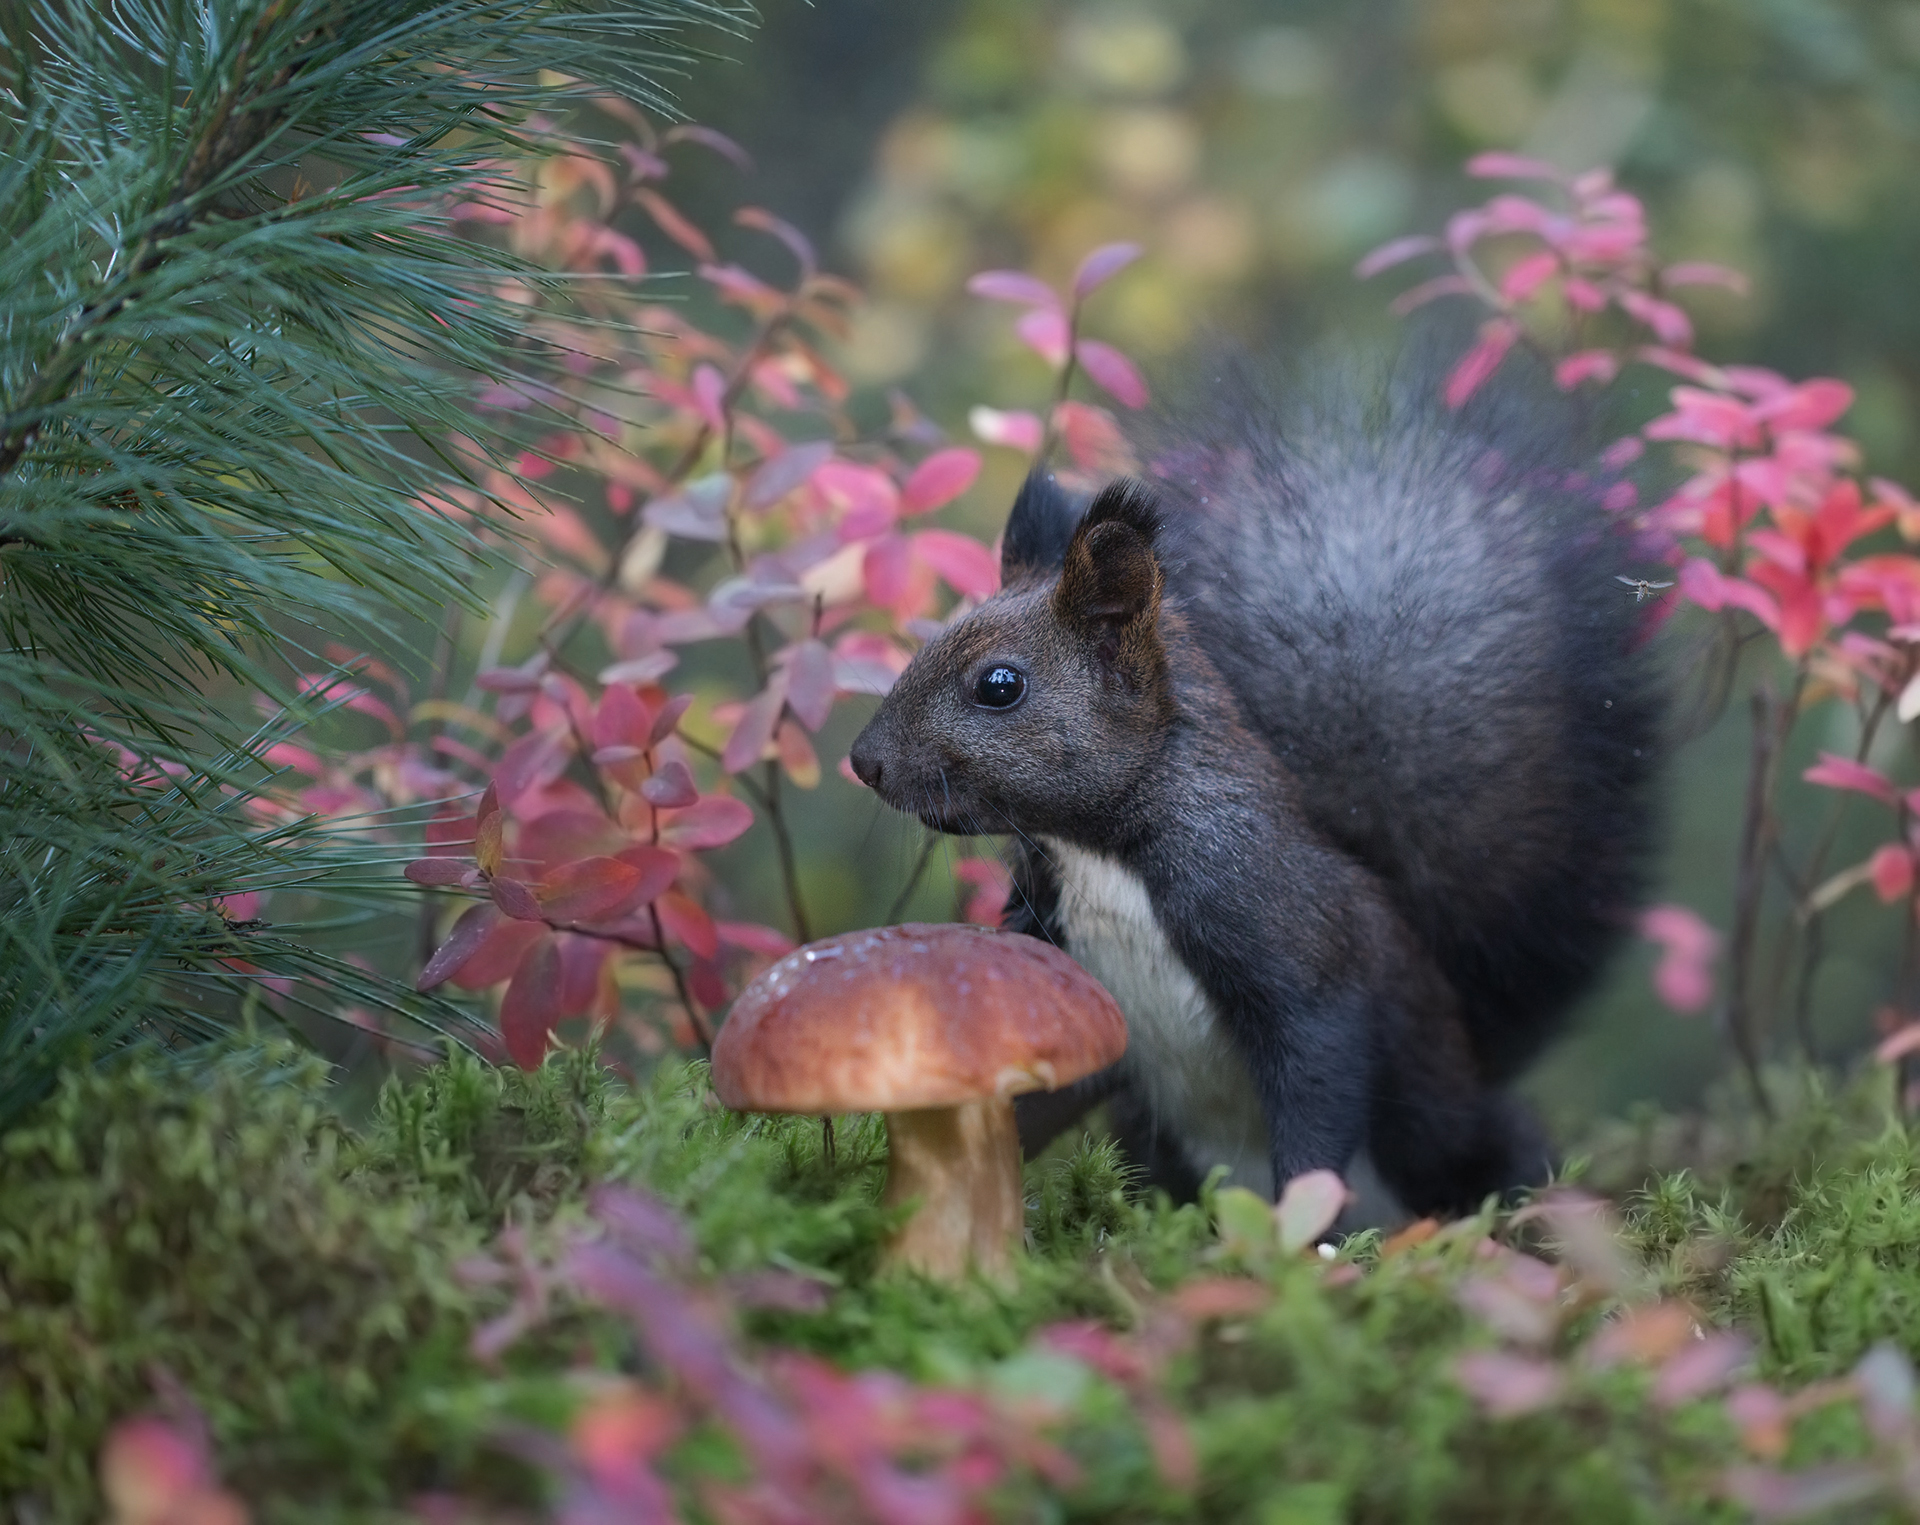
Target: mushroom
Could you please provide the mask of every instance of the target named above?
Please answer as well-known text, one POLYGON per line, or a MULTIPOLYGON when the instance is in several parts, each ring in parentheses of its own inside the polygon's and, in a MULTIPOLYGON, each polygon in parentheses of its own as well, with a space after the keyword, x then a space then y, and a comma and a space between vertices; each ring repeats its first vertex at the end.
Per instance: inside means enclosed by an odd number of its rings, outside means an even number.
POLYGON ((1126 1047, 1125 1020, 1107 991, 1059 949, 1031 937, 964 924, 909 924, 846 934, 803 946, 769 968, 739 996, 712 1049, 712 1076, 720 1101, 735 1110, 816 1114, 883 1111, 890 1149, 886 1204, 920 1203, 889 1247, 885 1259, 939 1278, 958 1279, 970 1267, 1004 1277, 1025 1227, 1014 1095, 1067 1084, 1117 1061, 1126 1047))

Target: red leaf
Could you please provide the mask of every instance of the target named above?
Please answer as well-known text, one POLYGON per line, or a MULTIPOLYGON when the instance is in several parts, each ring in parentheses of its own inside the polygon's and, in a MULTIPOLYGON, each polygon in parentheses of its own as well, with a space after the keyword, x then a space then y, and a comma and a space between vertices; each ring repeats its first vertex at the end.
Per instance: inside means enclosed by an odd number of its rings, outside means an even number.
POLYGON ((722 768, 729 773, 736 773, 758 762, 770 744, 785 703, 788 678, 784 669, 770 675, 766 688, 750 701, 724 747, 720 759, 722 768))
POLYGON ((817 732, 829 716, 835 698, 834 659, 829 649, 817 638, 798 643, 785 664, 788 677, 787 701, 794 713, 809 730, 817 732))
POLYGON ((454 924, 448 936, 431 957, 416 981, 416 989, 422 993, 431 990, 458 972, 477 951, 501 920, 499 913, 491 904, 479 903, 464 911, 454 924))
POLYGON ((1015 323, 1015 334, 1054 368, 1063 365, 1068 355, 1069 329, 1065 317, 1056 310, 1048 308, 1033 308, 1026 313, 1015 323))
POLYGON ((697 786, 686 764, 678 759, 668 760, 652 777, 639 786, 641 795, 657 808, 683 808, 696 802, 699 797, 697 786))
POLYGON ((473 871, 472 865, 463 860, 440 857, 427 857, 408 863, 404 870, 405 877, 415 883, 427 886, 449 886, 463 884, 473 871))
POLYGON ((536 1069, 545 1057, 552 1029, 562 1016, 559 1001, 562 988, 562 967, 556 940, 547 932, 525 951, 504 995, 500 1010, 500 1030, 510 1058, 523 1069, 536 1069))
POLYGON ((681 862, 679 854, 669 849, 650 845, 641 845, 621 851, 619 860, 639 871, 640 878, 632 904, 643 905, 653 900, 670 888, 680 871, 681 862))
POLYGON ((1112 415, 1098 406, 1070 400, 1059 403, 1053 415, 1070 454, 1077 465, 1090 471, 1114 471, 1128 469, 1128 453, 1125 441, 1112 415))
POLYGON ((542 923, 501 918, 493 926, 481 945, 451 978, 453 983, 466 990, 485 989, 509 977, 517 967, 524 950, 547 931, 542 923))
POLYGON ((701 261, 711 262, 715 257, 715 250, 705 234, 658 193, 645 187, 635 187, 630 192, 632 199, 647 210, 662 231, 701 261))
POLYGON ((919 514, 938 508, 958 497, 972 486, 981 468, 981 460, 977 451, 964 447, 954 447, 933 453, 920 463, 909 476, 900 493, 899 508, 902 514, 919 514))
POLYGON ((1146 385, 1131 361, 1117 349, 1098 341, 1083 340, 1076 343, 1076 354, 1082 367, 1093 380, 1123 405, 1132 409, 1144 407, 1150 398, 1146 385))
POLYGON ((1139 258, 1144 251, 1140 245, 1129 242, 1118 242, 1099 247, 1090 252, 1081 262, 1072 281, 1071 290, 1075 301, 1082 301, 1101 285, 1139 258))
POLYGON ((753 813, 745 803, 726 795, 707 795, 691 806, 662 821, 661 838, 663 843, 682 849, 697 850, 722 846, 736 839, 753 825, 753 813))
POLYGON ((556 1004, 561 1013, 570 1016, 589 1011, 602 992, 602 978, 608 960, 615 951, 615 945, 603 939, 588 935, 562 935, 556 938, 560 955, 561 979, 556 1004))
POLYGON ((921 532, 913 537, 912 551, 964 596, 978 600, 988 597, 999 588, 1000 564, 992 550, 978 541, 953 531, 934 529, 921 532))
POLYGON ((965 287, 970 293, 987 299, 1011 302, 1031 307, 1059 309, 1060 299, 1053 289, 1032 275, 1014 270, 994 270, 978 273, 969 279, 965 287))
POLYGON ((495 875, 489 886, 494 904, 508 916, 516 920, 533 922, 544 920, 544 913, 533 891, 520 880, 495 875))
POLYGON ((718 954, 718 933, 711 918, 704 908, 683 893, 676 891, 661 896, 655 903, 664 931, 702 958, 711 960, 718 954))
POLYGON ((561 865, 543 877, 537 891, 538 904, 549 921, 565 923, 614 919, 639 904, 642 876, 640 870, 616 857, 601 856, 561 865))
POLYGON ((676 730, 681 719, 693 702, 693 695, 683 694, 669 699, 655 718, 648 737, 647 745, 649 749, 657 745, 676 730))
POLYGON ((758 510, 767 508, 803 485, 822 467, 832 459, 834 447, 833 441, 815 441, 792 446, 762 464, 748 482, 745 493, 745 505, 750 509, 758 510))

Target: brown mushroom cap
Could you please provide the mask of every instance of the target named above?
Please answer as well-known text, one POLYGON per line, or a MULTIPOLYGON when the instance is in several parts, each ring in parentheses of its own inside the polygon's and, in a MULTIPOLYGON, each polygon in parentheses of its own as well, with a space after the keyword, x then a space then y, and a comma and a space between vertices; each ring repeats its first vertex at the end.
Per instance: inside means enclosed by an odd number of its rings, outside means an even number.
POLYGON ((721 1102, 737 1110, 815 1114, 942 1107, 1067 1084, 1118 1060, 1126 1048, 1125 1020, 1108 992, 1059 949, 1031 937, 964 924, 910 924, 845 934, 803 946, 768 969, 739 996, 712 1049, 712 1077, 721 1102))

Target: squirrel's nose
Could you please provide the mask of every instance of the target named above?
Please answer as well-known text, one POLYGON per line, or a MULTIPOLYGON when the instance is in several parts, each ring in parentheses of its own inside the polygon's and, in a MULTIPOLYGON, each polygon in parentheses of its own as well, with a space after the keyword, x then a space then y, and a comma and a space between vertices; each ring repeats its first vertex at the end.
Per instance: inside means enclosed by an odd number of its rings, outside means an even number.
POLYGON ((878 787, 882 776, 882 764, 870 746, 864 745, 865 737, 857 738, 850 752, 850 762, 855 775, 868 787, 878 787))

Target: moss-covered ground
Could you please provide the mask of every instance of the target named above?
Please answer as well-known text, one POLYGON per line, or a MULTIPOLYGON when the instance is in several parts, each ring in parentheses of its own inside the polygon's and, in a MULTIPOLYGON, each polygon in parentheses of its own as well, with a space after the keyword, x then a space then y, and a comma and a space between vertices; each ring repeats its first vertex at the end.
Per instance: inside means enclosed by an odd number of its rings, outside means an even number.
MULTIPOLYGON (((1487 1236, 1538 1247, 1544 1219, 1454 1225, 1417 1244, 1356 1235, 1334 1260, 1278 1253, 1231 1199, 1180 1207, 1134 1192, 1110 1147, 1091 1138, 1028 1167, 1031 1251, 1013 1284, 948 1288, 877 1270, 883 1138, 876 1120, 842 1120, 829 1158, 817 1120, 740 1118, 715 1106, 699 1067, 667 1067, 633 1088, 581 1058, 561 1056, 533 1076, 460 1059, 389 1086, 355 1127, 343 1122, 323 1066, 287 1048, 251 1047, 186 1059, 153 1053, 67 1078, 57 1095, 0 1143, 0 1496, 19 1525, 99 1519, 96 1457, 113 1421, 185 1395, 206 1419, 221 1475, 263 1521, 396 1518, 424 1494, 480 1509, 538 1511, 550 1494, 526 1434, 562 1435, 597 1372, 658 1378, 626 1322, 559 1288, 496 1361, 473 1353, 472 1336, 514 1307, 515 1286, 473 1270, 501 1235, 529 1262, 584 1231, 594 1182, 639 1186, 680 1215, 695 1248, 684 1278, 731 1318, 746 1352, 779 1347, 1024 1403, 1074 1464, 1071 1478, 1028 1479, 993 1496, 1007 1519, 1335 1523, 1749 1519, 1729 1468, 1831 1464, 1887 1447, 1851 1402, 1825 1402, 1772 1443, 1719 1382, 1678 1396, 1656 1393, 1668 1352, 1604 1361, 1595 1339, 1623 1306, 1686 1305, 1704 1332, 1737 1327, 1752 1336, 1749 1364, 1725 1379, 1778 1396, 1849 1373, 1878 1342, 1920 1355, 1920 1151, 1872 1086, 1838 1101, 1812 1091, 1791 1122, 1708 1166, 1657 1172, 1619 1195, 1614 1284, 1568 1273, 1532 1311, 1499 1310, 1514 1256, 1487 1236), (1035 1336, 1060 1324, 1111 1331, 1136 1373, 1035 1336), (1471 1395, 1458 1362, 1472 1351, 1507 1360, 1471 1395), (1552 1377, 1549 1397, 1512 1387, 1528 1373, 1552 1377)), ((695 1500, 700 1469, 730 1467, 726 1445, 694 1432, 667 1467, 695 1500)), ((1902 1518, 1883 1501, 1831 1507, 1819 1518, 1902 1518)))

